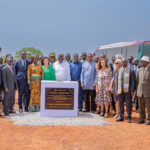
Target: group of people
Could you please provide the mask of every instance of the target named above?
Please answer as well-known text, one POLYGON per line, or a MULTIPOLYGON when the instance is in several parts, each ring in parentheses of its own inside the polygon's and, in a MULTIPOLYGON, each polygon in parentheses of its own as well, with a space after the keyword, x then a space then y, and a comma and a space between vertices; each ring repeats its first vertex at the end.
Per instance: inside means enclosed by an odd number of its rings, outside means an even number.
POLYGON ((141 65, 139 65, 139 60, 131 56, 127 59, 123 58, 122 55, 118 54, 112 58, 112 63, 109 63, 105 55, 98 56, 92 57, 94 56, 90 53, 87 55, 85 52, 79 57, 76 52, 73 56, 73 61, 71 61, 71 57, 69 53, 66 54, 64 60, 64 55, 61 53, 58 54, 57 62, 55 53, 52 53, 47 57, 32 55, 30 60, 26 60, 26 52, 22 50, 21 54, 21 59, 13 64, 13 58, 10 54, 6 56, 4 64, 2 58, 0 58, 0 89, 1 87, 0 97, 3 101, 3 111, 6 116, 10 113, 15 113, 13 108, 15 100, 15 90, 18 90, 18 98, 19 112, 22 113, 24 106, 24 111, 29 112, 40 112, 40 100, 41 84, 41 80, 62 81, 75 81, 79 83, 78 102, 78 107, 79 111, 95 113, 98 105, 99 110, 96 112, 98 113, 106 118, 109 116, 109 112, 112 107, 115 111, 114 118, 118 121, 124 121, 124 106, 126 105, 128 117, 128 123, 132 123, 132 107, 135 102, 136 105, 136 112, 139 112, 140 118, 138 124, 144 123, 146 119, 145 105, 146 105, 148 117, 146 123, 148 125, 150 125, 150 80, 150 74, 149 57, 144 55, 141 59, 141 65))

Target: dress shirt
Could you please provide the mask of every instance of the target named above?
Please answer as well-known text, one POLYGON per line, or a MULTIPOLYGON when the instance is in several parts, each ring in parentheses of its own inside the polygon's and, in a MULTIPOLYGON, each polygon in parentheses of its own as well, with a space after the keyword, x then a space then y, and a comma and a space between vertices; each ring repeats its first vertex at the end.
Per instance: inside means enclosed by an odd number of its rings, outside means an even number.
POLYGON ((125 73, 127 67, 125 68, 122 67, 122 74, 124 70, 125 73))
POLYGON ((148 68, 148 65, 145 69, 144 67, 145 71, 145 74, 148 68))
POLYGON ((134 64, 134 72, 137 78, 137 74, 138 66, 135 66, 134 64))
POLYGON ((70 64, 71 78, 71 80, 74 81, 80 80, 81 70, 82 72, 82 64, 79 60, 76 64, 74 61, 70 64))
POLYGON ((22 66, 26 68, 26 58, 24 61, 22 58, 22 66))
POLYGON ((130 69, 133 65, 133 63, 128 63, 128 67, 130 67, 130 69))
POLYGON ((60 62, 58 61, 54 63, 53 66, 55 70, 56 81, 57 80, 58 82, 58 78, 61 77, 62 79, 62 81, 70 81, 70 65, 67 63, 63 61, 62 63, 58 63, 60 62))
POLYGON ((96 83, 96 64, 93 60, 91 63, 87 62, 85 62, 82 66, 81 78, 81 82, 85 83, 84 84, 84 90, 87 90, 85 89, 90 90, 96 90, 94 89, 93 88, 93 84, 96 83))

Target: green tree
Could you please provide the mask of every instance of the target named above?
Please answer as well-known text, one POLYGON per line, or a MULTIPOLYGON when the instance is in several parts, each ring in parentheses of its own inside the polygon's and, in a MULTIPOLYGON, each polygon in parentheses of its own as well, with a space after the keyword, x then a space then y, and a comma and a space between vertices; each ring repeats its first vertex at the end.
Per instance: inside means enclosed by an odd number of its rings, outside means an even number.
POLYGON ((40 51, 42 50, 36 49, 33 47, 25 47, 27 48, 23 48, 15 53, 15 57, 17 61, 18 60, 21 58, 20 55, 21 51, 26 51, 27 55, 27 59, 30 59, 31 55, 34 54, 38 55, 39 56, 44 54, 40 51))
POLYGON ((6 56, 3 56, 3 64, 5 60, 5 58, 6 56))

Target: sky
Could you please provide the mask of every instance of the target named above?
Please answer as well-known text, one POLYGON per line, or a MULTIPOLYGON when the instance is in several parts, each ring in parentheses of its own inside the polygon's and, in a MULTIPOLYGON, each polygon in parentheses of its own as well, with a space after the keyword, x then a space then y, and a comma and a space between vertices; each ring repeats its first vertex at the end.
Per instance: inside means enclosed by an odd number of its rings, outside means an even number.
POLYGON ((5 55, 9 53, 13 55, 18 51, 25 47, 33 47, 42 51, 45 56, 52 52, 58 53, 60 52, 65 54, 69 52, 71 55, 75 53, 81 54, 82 52, 93 53, 97 47, 104 45, 121 42, 126 42, 141 41, 150 40, 150 0, 0 0, 0 46, 2 49, 2 54, 5 55))

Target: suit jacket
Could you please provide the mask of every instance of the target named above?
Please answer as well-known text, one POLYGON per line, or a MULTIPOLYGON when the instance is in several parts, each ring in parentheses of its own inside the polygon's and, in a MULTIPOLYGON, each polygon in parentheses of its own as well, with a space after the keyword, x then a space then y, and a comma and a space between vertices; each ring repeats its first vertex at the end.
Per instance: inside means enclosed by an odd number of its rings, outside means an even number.
POLYGON ((111 69, 112 73, 113 71, 113 64, 111 63, 109 63, 109 65, 111 69))
MULTIPOLYGON (((134 68, 134 64, 133 67, 132 65, 130 69, 132 69, 137 77, 137 72, 135 72, 134 68)), ((142 67, 140 66, 138 66, 138 69, 142 67)))
MULTIPOLYGON (((131 69, 134 70, 134 65, 133 66, 132 64, 131 69)), ((138 69, 142 67, 140 66, 138 66, 138 69)))
MULTIPOLYGON (((130 75, 129 84, 129 88, 128 93, 134 92, 136 88, 136 77, 134 72, 131 68, 130 70, 130 74, 129 77, 130 75)), ((119 74, 117 77, 117 79, 115 83, 115 90, 117 93, 118 89, 118 78, 119 74)), ((122 82, 121 83, 122 85, 122 82)))
POLYGON ((144 78, 143 70, 144 68, 143 67, 139 69, 138 68, 136 83, 137 87, 136 85, 137 91, 137 95, 138 97, 142 97, 142 95, 145 97, 150 97, 150 66, 148 66, 146 73, 145 71, 145 76, 144 78))
POLYGON ((17 77, 17 81, 19 85, 23 83, 23 82, 25 79, 27 84, 27 72, 28 66, 32 63, 28 60, 26 60, 26 65, 25 69, 22 63, 22 59, 20 59, 20 60, 16 62, 14 66, 15 66, 16 73, 17 77))
POLYGON ((2 71, 3 67, 4 67, 8 64, 5 63, 1 65, 0 68, 0 89, 3 89, 3 83, 2 80, 3 82, 2 71))
POLYGON ((6 65, 6 66, 2 68, 2 72, 3 84, 3 88, 6 89, 7 88, 11 91, 12 90, 17 89, 16 73, 14 66, 13 68, 12 66, 13 73, 13 75, 8 65, 6 65))

